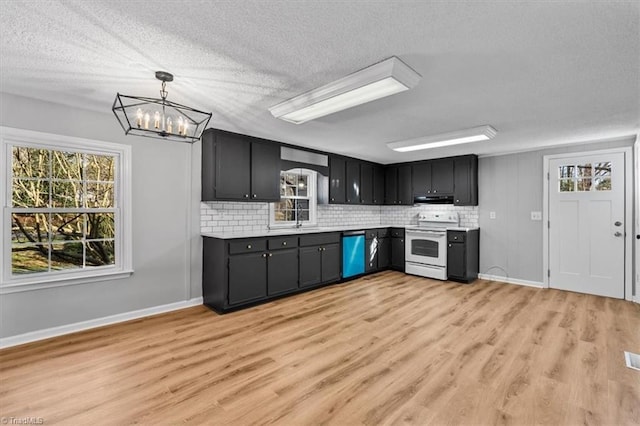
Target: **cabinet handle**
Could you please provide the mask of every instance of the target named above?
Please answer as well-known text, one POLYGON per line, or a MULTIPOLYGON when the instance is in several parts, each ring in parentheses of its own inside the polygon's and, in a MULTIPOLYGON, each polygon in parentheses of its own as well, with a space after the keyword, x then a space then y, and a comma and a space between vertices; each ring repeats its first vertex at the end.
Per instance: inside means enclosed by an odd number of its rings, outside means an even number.
POLYGON ((265 253, 261 256, 264 258, 268 257, 267 256, 267 253, 265 253))
POLYGON ((253 198, 257 198, 257 194, 253 194, 253 198))
POLYGON ((287 244, 287 242, 285 241, 281 243, 283 244, 281 245, 286 246, 287 244))
POLYGON ((347 199, 347 202, 350 202, 350 199, 347 199))
POLYGON ((448 247, 452 247, 452 244, 449 244, 448 247))
POLYGON ((272 257, 272 253, 270 253, 269 252, 268 257, 272 257))
POLYGON ((402 238, 400 241, 401 243, 405 241, 403 240, 402 238))
POLYGON ((454 236, 454 240, 458 240, 458 239, 457 235, 455 238, 454 236))
POLYGON ((244 198, 249 198, 249 194, 244 194, 244 198))
POLYGON ((322 251, 322 248, 320 247, 319 246, 318 251, 322 251))
POLYGON ((457 204, 460 200, 458 199, 456 199, 457 204))
POLYGON ((437 191, 438 190, 433 190, 433 193, 436 193, 437 191))
POLYGON ((427 193, 431 193, 431 190, 428 190, 427 193))
POLYGON ((249 243, 247 246, 247 249, 251 249, 252 247, 251 243, 250 245, 249 243))
POLYGON ((335 201, 335 198, 331 198, 331 201, 335 201))

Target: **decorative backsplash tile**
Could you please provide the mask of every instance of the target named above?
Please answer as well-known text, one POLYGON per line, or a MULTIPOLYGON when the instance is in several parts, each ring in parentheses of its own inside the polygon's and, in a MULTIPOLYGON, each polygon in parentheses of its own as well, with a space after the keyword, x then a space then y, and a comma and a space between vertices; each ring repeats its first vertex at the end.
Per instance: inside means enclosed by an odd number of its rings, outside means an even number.
MULTIPOLYGON (((431 210, 446 211, 457 211, 460 216, 460 226, 467 227, 478 227, 478 207, 460 207, 449 205, 395 206, 322 205, 318 205, 318 226, 325 227, 331 227, 356 225, 416 225, 418 214, 422 212, 431 210)), ((262 231, 268 229, 269 219, 269 203, 229 202, 218 201, 220 202, 200 202, 200 224, 202 233, 220 232, 262 231)))

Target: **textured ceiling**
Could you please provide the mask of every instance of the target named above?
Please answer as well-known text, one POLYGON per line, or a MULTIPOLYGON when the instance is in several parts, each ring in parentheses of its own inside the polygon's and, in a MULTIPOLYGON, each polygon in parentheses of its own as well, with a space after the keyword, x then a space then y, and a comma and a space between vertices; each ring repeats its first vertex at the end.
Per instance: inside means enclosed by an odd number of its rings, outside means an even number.
POLYGON ((252 1, 24 1, 4 0, 0 5, 0 91, 108 112, 116 93, 157 97, 160 86, 153 71, 167 70, 176 76, 168 86, 170 100, 214 112, 210 126, 385 163, 468 153, 486 154, 515 151, 537 147, 620 137, 638 131, 640 112, 640 2, 548 2, 252 1), (270 106, 395 54, 424 77, 414 89, 300 125, 279 121, 267 112, 270 106), (491 124, 500 132, 493 141, 403 154, 389 150, 385 143, 482 125, 491 124))

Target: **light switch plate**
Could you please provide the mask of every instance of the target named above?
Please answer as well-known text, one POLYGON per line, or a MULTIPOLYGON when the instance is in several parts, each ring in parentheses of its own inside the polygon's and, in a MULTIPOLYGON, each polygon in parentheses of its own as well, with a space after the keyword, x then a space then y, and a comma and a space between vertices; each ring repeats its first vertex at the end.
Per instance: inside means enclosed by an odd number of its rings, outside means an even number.
POLYGON ((542 212, 538 211, 532 211, 531 214, 531 220, 534 221, 541 221, 542 219, 542 212))
POLYGON ((496 219, 496 212, 492 211, 489 216, 490 216, 490 219, 496 219))

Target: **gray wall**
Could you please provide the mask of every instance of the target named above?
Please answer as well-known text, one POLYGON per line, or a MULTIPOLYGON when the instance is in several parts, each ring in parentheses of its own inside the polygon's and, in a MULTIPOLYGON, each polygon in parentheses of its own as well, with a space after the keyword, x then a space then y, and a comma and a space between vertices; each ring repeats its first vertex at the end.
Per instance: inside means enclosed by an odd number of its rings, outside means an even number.
POLYGON ((498 156, 479 158, 479 224, 481 229, 480 248, 480 273, 499 276, 539 283, 543 283, 543 221, 531 221, 531 211, 543 211, 543 155, 573 152, 581 152, 602 149, 633 146, 634 138, 620 140, 578 145, 498 156), (490 219, 490 211, 496 211, 496 219, 490 219))
POLYGON ((7 337, 28 332, 181 301, 201 296, 199 276, 192 277, 192 271, 199 271, 200 253, 192 254, 199 246, 199 209, 192 210, 193 195, 191 191, 198 191, 195 206, 199 199, 199 188, 192 188, 192 145, 125 135, 110 110, 100 113, 53 104, 2 93, 0 97, 0 125, 57 134, 128 144, 132 146, 133 242, 133 261, 134 273, 130 278, 0 295, 0 337, 7 337), (191 259, 195 259, 196 265, 192 265, 191 259))

